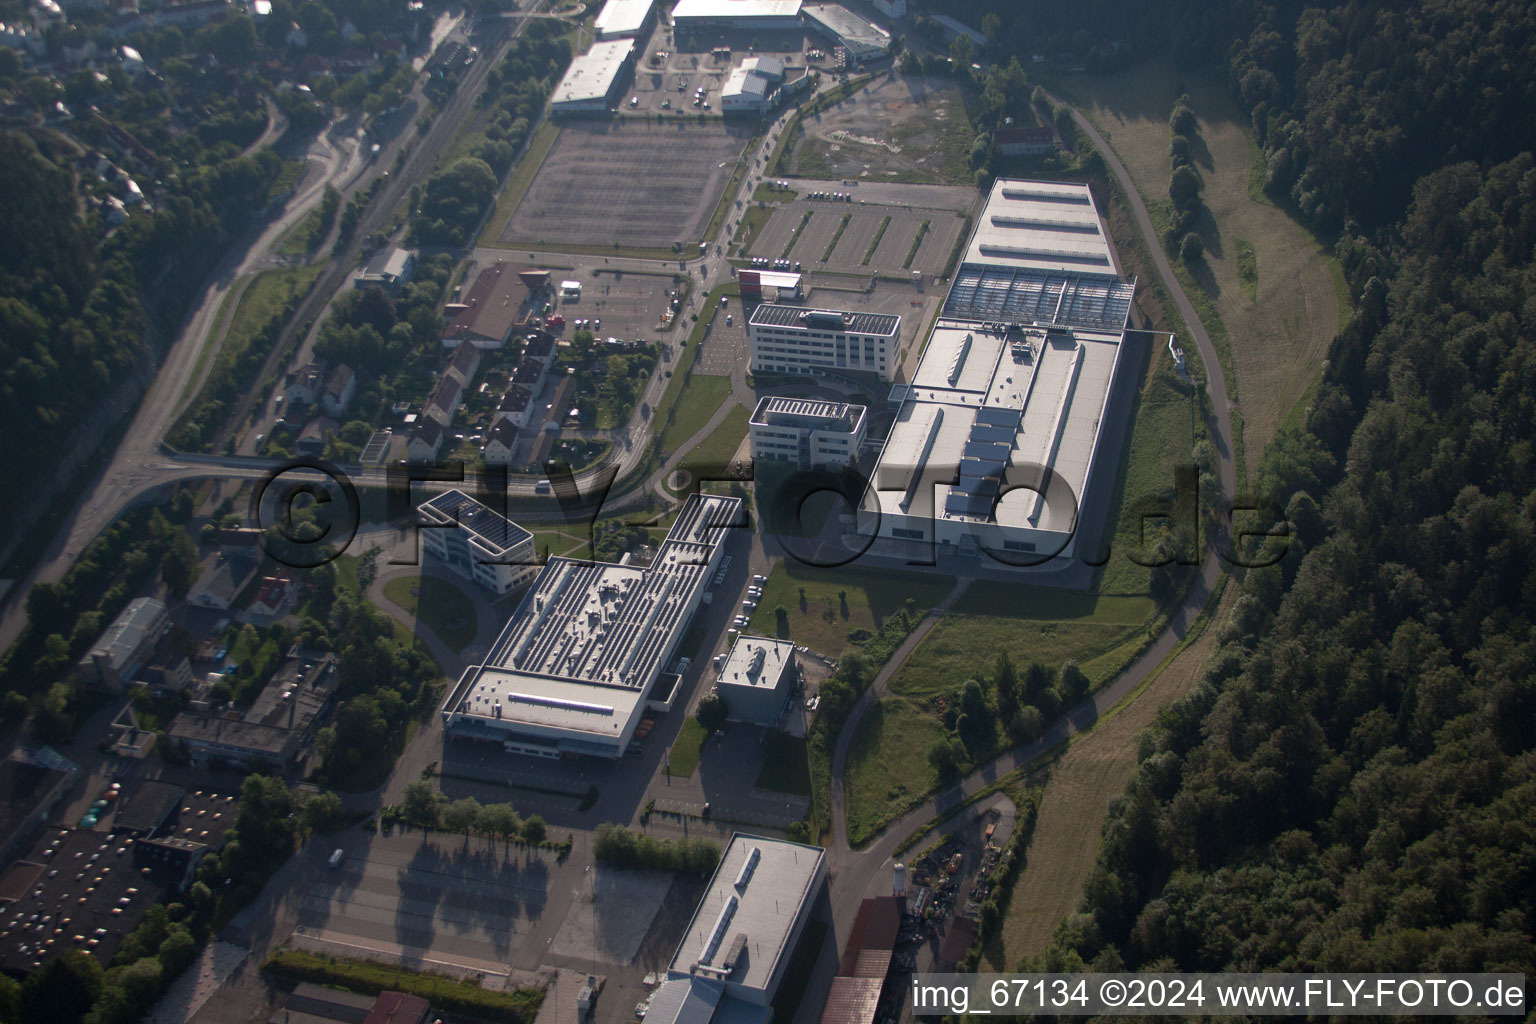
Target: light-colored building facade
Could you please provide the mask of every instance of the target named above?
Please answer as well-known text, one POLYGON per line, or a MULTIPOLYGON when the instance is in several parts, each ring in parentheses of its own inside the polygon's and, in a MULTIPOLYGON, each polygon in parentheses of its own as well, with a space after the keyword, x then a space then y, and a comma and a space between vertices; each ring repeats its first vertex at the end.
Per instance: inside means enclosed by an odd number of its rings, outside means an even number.
POLYGON ((751 368, 755 372, 806 373, 818 368, 876 375, 885 382, 894 377, 900 343, 900 316, 888 314, 857 313, 766 303, 755 308, 747 324, 751 368))
POLYGON ((1001 179, 995 183, 910 385, 892 390, 898 409, 858 515, 860 535, 877 537, 911 553, 977 555, 985 551, 1004 564, 1024 565, 1073 556, 1081 507, 1087 497, 1106 414, 1122 362, 1123 340, 1135 284, 1121 278, 1090 192, 1086 185, 1001 179))
POLYGON ((424 548, 431 554, 445 562, 458 573, 499 595, 507 594, 530 581, 538 572, 533 534, 456 488, 437 496, 418 507, 424 519, 432 525, 421 530, 424 548))
POLYGON ((101 635, 79 664, 82 674, 96 684, 113 689, 118 689, 134 678, 135 674, 154 650, 157 643, 170 629, 169 613, 165 604, 152 598, 142 597, 131 602, 101 635))
POLYGON ((780 721, 798 682, 795 647, 791 642, 756 636, 739 635, 721 667, 716 683, 718 694, 727 706, 728 720, 772 727, 780 721))
POLYGON ((801 8, 808 27, 818 31, 835 45, 844 46, 853 62, 873 61, 888 55, 892 45, 892 33, 860 16, 840 4, 806 4, 801 8))
POLYGON ((867 411, 866 406, 828 401, 767 396, 760 400, 749 422, 749 433, 752 456, 756 462, 787 462, 802 470, 817 468, 843 468, 855 465, 866 435, 867 411))
POLYGON ((679 33, 732 28, 770 30, 801 28, 801 0, 678 0, 671 12, 675 30, 679 33))

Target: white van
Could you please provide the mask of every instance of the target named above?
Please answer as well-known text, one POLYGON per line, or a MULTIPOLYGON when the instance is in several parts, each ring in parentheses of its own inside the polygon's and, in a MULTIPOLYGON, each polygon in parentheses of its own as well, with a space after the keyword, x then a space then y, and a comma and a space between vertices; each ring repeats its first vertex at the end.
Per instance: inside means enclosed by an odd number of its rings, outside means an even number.
POLYGON ((340 865, 345 858, 345 850, 338 848, 333 851, 328 861, 330 867, 334 869, 340 865))

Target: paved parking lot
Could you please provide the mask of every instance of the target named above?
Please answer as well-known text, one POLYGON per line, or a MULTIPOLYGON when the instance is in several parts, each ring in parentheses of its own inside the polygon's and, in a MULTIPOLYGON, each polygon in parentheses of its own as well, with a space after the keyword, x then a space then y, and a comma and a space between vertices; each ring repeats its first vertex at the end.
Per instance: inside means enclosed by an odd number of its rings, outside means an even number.
POLYGON ((550 908, 552 854, 528 851, 478 838, 466 842, 461 836, 408 834, 372 839, 365 852, 352 856, 324 877, 311 883, 303 898, 299 924, 304 934, 353 948, 414 959, 507 968, 519 944, 550 908))
POLYGON ((890 274, 917 271, 929 276, 941 273, 965 223, 962 215, 949 210, 814 200, 796 200, 779 206, 749 247, 749 256, 779 259, 789 250, 788 258, 802 263, 804 267, 851 273, 882 271, 890 274), (910 264, 906 260, 920 233, 922 238, 910 264), (829 260, 822 261, 834 237, 838 240, 829 260), (880 240, 872 255, 869 249, 878 234, 880 240), (846 215, 848 221, 840 236, 836 234, 846 215), (888 216, 890 220, 882 234, 880 228, 888 216))
POLYGON ((751 128, 714 119, 702 124, 691 118, 661 124, 636 117, 616 120, 566 123, 510 222, 501 242, 509 246, 534 245, 561 251, 570 246, 633 246, 667 248, 675 242, 697 244, 751 134, 751 128))

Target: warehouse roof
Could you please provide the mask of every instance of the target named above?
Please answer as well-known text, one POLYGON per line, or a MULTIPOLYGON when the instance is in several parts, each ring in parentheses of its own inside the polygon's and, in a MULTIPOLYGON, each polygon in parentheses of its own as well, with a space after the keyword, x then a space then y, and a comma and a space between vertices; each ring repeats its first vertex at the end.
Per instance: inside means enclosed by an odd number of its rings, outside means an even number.
POLYGON ((554 91, 550 101, 557 107, 567 104, 600 103, 605 101, 619 76, 623 73, 634 51, 634 41, 626 39, 596 41, 587 53, 576 56, 554 91))
POLYGON ((749 988, 765 989, 781 959, 791 952, 787 947, 802 908, 813 897, 826 852, 818 847, 736 832, 731 839, 670 963, 669 974, 674 977, 702 977, 728 981, 749 988))

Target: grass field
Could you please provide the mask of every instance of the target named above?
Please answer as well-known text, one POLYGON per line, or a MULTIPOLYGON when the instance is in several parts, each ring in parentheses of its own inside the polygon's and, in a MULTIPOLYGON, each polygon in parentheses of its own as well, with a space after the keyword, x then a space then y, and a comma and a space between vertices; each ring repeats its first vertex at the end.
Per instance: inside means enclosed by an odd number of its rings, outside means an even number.
POLYGON ((946 732, 941 721, 915 701, 894 697, 881 699, 868 708, 859 722, 850 744, 845 784, 848 806, 848 840, 855 848, 867 842, 883 824, 902 814, 933 789, 937 781, 927 761, 927 750, 946 732))
POLYGON ((669 770, 670 775, 683 778, 691 776, 699 763, 702 745, 707 736, 705 729, 696 718, 689 717, 685 721, 670 751, 669 770))
POLYGON ((847 568, 817 568, 786 559, 775 567, 764 587, 764 593, 751 620, 750 631, 764 635, 778 635, 774 609, 781 604, 788 614, 789 638, 830 658, 837 658, 853 643, 848 634, 861 629, 872 634, 911 597, 920 616, 937 603, 952 589, 953 582, 943 578, 847 568))
POLYGON ((323 214, 320 208, 316 207, 283 235, 278 244, 277 251, 280 255, 302 256, 311 251, 319 240, 314 237, 316 232, 321 227, 323 214))
POLYGON ((1189 93, 1203 145, 1196 143, 1195 164, 1205 182, 1203 197, 1213 219, 1205 233, 1206 260, 1192 277, 1218 314, 1232 352, 1236 379, 1230 384, 1242 411, 1244 460, 1251 471, 1284 417, 1312 385, 1340 324, 1341 306, 1328 253, 1283 211, 1251 191, 1253 166, 1258 155, 1244 118, 1220 80, 1180 74, 1168 59, 1158 57, 1111 76, 1079 76, 1070 84, 1071 97, 1107 136, 1150 205, 1166 203, 1170 168, 1168 115, 1181 87, 1189 93))
POLYGON ((214 358, 214 373, 222 367, 232 367, 257 334, 272 317, 280 313, 293 295, 306 289, 325 269, 322 264, 309 266, 261 271, 245 288, 226 322, 225 313, 231 298, 226 296, 215 324, 215 330, 227 322, 227 330, 221 342, 212 342, 205 345, 199 355, 196 368, 189 378, 182 397, 186 400, 201 379, 203 368, 211 353, 218 353, 214 358))
POLYGON ((473 603, 459 588, 448 582, 434 577, 401 577, 384 583, 384 595, 395 604, 418 617, 444 644, 457 651, 473 642, 478 630, 477 614, 473 603))
POLYGON ((712 415, 731 397, 731 381, 729 377, 709 376, 694 372, 686 382, 678 398, 676 414, 661 436, 661 449, 665 452, 676 452, 678 447, 703 429, 712 415))
MULTIPOLYGON (((984 949, 982 970, 1001 971, 1017 969, 1020 959, 1043 950, 1058 920, 1077 909, 1095 858, 1109 802, 1120 795, 1137 766, 1137 736, 1153 722, 1161 709, 1193 687, 1216 644, 1214 629, 1207 628, 1138 694, 1077 739, 1051 769, 1024 867, 1005 910, 1001 938, 984 949)), ((1228 608, 1236 593, 1229 588, 1220 607, 1228 608)))
POLYGON ((559 125, 545 119, 530 139, 523 155, 509 176, 506 188, 502 191, 480 237, 480 246, 497 246, 511 219, 559 134, 559 125))

